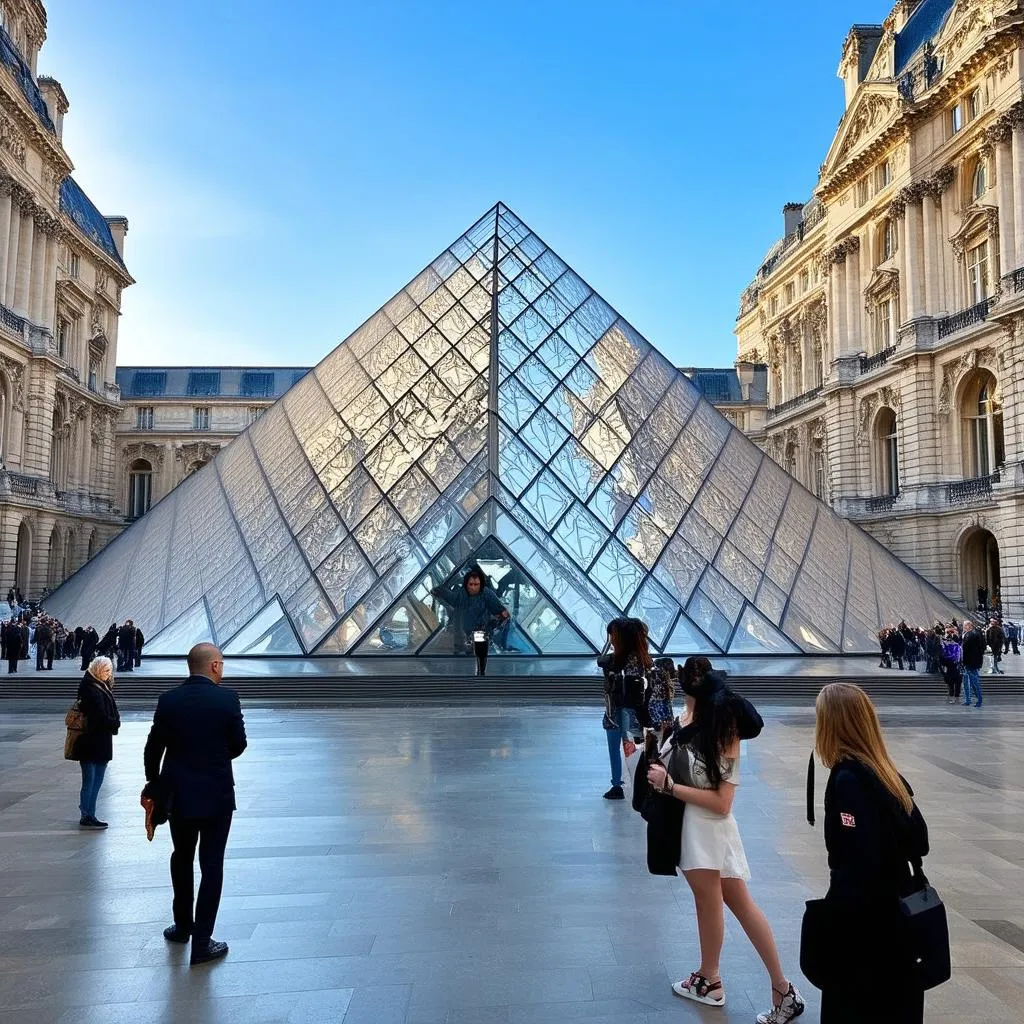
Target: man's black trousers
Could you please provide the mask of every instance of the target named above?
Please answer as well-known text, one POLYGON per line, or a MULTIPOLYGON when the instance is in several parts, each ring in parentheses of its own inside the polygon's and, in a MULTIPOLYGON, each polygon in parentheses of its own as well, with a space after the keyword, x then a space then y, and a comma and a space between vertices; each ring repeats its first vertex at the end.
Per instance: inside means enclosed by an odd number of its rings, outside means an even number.
POLYGON ((171 816, 169 822, 173 848, 170 860, 170 866, 173 889, 173 920, 178 928, 192 933, 193 941, 202 943, 212 937, 222 891, 224 854, 232 819, 232 811, 224 815, 211 818, 194 819, 171 816), (199 859, 201 878, 193 915, 194 878, 193 870, 197 841, 199 848, 199 859))

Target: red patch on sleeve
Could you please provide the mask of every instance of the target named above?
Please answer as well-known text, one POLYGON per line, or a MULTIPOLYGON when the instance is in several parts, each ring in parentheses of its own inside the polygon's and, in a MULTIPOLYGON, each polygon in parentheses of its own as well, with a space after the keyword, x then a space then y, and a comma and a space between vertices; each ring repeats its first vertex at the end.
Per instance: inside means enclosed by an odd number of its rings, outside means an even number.
POLYGON ((855 819, 854 815, 847 813, 840 813, 841 823, 844 827, 853 828, 855 827, 855 819))

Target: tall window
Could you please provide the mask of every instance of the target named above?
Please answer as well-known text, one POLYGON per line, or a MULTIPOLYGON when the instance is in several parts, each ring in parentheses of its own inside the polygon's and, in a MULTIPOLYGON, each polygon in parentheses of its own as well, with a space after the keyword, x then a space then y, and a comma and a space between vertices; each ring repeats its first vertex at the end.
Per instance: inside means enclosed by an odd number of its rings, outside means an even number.
POLYGON ((984 195, 988 188, 988 169, 986 160, 983 158, 978 161, 974 174, 972 184, 972 198, 977 201, 984 195))
POLYGON ((892 342, 892 301, 889 297, 876 304, 874 322, 875 335, 874 340, 875 352, 879 352, 891 346, 892 342))
POLYGON ((889 185, 892 179, 891 164, 889 160, 885 160, 879 166, 877 170, 877 178, 876 180, 877 190, 881 190, 889 185))
POLYGON ((970 94, 967 103, 969 120, 973 120, 980 114, 982 103, 980 90, 976 90, 970 94))
POLYGON ((92 357, 89 362, 88 385, 89 389, 94 392, 98 392, 100 366, 98 358, 92 357))
POLYGON ((80 274, 80 258, 77 253, 71 252, 69 255, 69 277, 76 280, 80 274))
POLYGON ((154 425, 154 407, 150 406, 140 406, 136 408, 136 430, 152 430, 154 425))
POLYGON ((1003 424, 1003 404, 995 379, 990 373, 982 372, 968 387, 963 397, 964 476, 968 478, 990 476, 1005 460, 1003 424))
POLYGON ((867 177, 863 177, 857 184, 857 207, 862 206, 867 203, 869 196, 869 181, 867 177))
POLYGON ((68 321, 63 318, 58 318, 56 328, 56 335, 57 351, 58 357, 64 360, 68 359, 69 339, 69 333, 70 329, 68 321))
POLYGON ((896 416, 893 410, 886 408, 879 413, 876 424, 877 486, 880 494, 896 496, 899 492, 898 441, 896 416))
POLYGON ((821 501, 826 499, 826 485, 825 458, 823 445, 816 441, 812 449, 811 482, 813 492, 821 501))
POLYGON ((801 294, 806 293, 810 287, 810 274, 808 270, 804 270, 801 274, 800 279, 800 288, 801 294))
POLYGON ((206 406, 193 407, 193 430, 210 430, 210 407, 206 406))
POLYGON ((881 256, 882 261, 890 259, 895 253, 897 249, 897 240, 896 229, 894 221, 890 219, 885 222, 882 235, 881 256))
POLYGON ((152 466, 146 459, 138 459, 131 463, 129 475, 128 518, 137 518, 145 514, 150 509, 152 488, 152 466))
POLYGON ((986 241, 968 251, 967 267, 968 271, 968 288, 972 306, 978 304, 989 296, 988 242, 986 241))
POLYGON ((67 439, 64 427, 62 411, 58 408, 54 410, 52 421, 52 430, 50 456, 50 479, 58 492, 67 490, 67 439))
POLYGON ((951 134, 957 134, 962 128, 964 123, 963 108, 962 103, 958 103, 951 108, 949 115, 951 134))
POLYGON ((786 305, 791 305, 795 298, 795 287, 794 283, 788 283, 785 287, 785 301, 786 305))

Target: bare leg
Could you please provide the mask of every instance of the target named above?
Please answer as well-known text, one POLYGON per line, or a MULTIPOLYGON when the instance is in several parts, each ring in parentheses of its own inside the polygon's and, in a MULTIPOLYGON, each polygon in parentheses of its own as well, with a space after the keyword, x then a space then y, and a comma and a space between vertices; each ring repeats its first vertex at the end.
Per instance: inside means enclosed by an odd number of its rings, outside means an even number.
POLYGON ((776 1006, 788 991, 789 981, 783 972, 772 930, 766 916, 753 900, 744 881, 736 878, 722 878, 721 883, 722 894, 725 903, 738 921, 769 972, 774 993, 773 1002, 776 1006))
POLYGON ((683 872, 694 895, 701 955, 701 964, 697 972, 710 981, 720 981, 720 960, 724 939, 724 912, 722 880, 719 871, 699 869, 683 872))

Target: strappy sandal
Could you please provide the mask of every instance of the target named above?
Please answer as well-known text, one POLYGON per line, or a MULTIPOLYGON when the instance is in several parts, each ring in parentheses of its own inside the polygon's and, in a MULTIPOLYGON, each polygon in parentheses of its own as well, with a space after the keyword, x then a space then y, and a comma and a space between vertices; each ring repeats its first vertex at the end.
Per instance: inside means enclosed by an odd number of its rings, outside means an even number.
POLYGON ((674 983, 671 988, 677 996, 711 1006, 723 1006, 725 1002, 725 994, 722 988, 721 980, 712 982, 695 971, 690 976, 688 980, 674 983))

